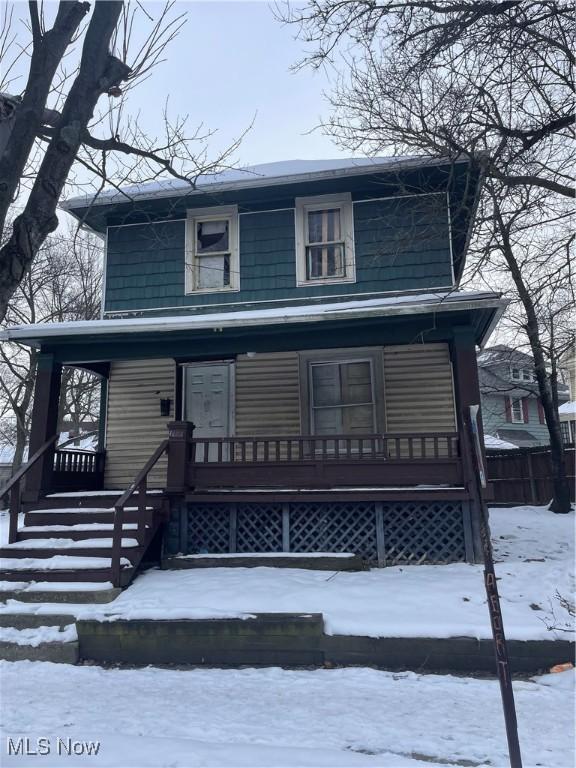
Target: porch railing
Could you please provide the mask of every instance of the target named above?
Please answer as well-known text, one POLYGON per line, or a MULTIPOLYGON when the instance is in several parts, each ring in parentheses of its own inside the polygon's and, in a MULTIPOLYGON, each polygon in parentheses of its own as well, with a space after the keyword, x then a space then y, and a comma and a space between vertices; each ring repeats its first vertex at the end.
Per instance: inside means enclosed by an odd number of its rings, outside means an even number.
POLYGON ((62 451, 59 447, 54 453, 53 486, 55 491, 78 490, 98 490, 103 487, 105 460, 105 451, 90 451, 78 449, 66 449, 62 451))
MULTIPOLYGON (((27 463, 21 466, 8 482, 0 491, 0 500, 9 495, 10 499, 9 508, 9 532, 8 539, 9 543, 13 543, 17 540, 18 522, 18 515, 21 511, 22 485, 22 481, 29 472, 49 451, 53 450, 54 445, 58 439, 58 435, 53 435, 28 459, 27 463)), ((60 449, 74 442, 78 438, 71 438, 59 446, 60 449)), ((96 433, 92 432, 82 436, 88 436, 96 433)))
POLYGON ((378 434, 325 436, 263 436, 212 438, 195 438, 191 440, 195 463, 225 463, 238 464, 292 462, 321 459, 326 461, 369 460, 385 461, 392 460, 441 460, 458 457, 458 435, 454 433, 415 434, 395 433, 378 434))
POLYGON ((138 494, 137 505, 138 519, 138 538, 140 542, 144 541, 144 537, 146 525, 151 523, 156 512, 153 508, 149 509, 147 505, 148 476, 159 460, 168 449, 169 441, 164 439, 159 445, 136 476, 133 482, 115 503, 113 524, 112 543, 111 576, 113 585, 117 587, 121 586, 121 564, 123 527, 125 516, 125 507, 136 493, 138 494))
POLYGON ((188 487, 241 486, 280 486, 290 484, 313 487, 356 486, 370 484, 386 485, 459 484, 463 481, 458 434, 451 432, 432 433, 396 433, 328 436, 310 435, 259 436, 214 438, 195 437, 189 440, 187 483, 188 487))

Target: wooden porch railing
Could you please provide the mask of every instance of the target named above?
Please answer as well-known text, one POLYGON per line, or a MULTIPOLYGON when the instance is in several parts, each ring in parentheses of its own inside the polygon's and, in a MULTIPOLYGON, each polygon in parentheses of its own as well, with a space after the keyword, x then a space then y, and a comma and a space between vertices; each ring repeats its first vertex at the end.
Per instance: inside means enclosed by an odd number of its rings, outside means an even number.
POLYGON ((371 484, 386 485, 461 484, 463 480, 458 434, 451 432, 433 433, 397 433, 326 436, 315 435, 230 437, 222 438, 190 438, 186 480, 186 487, 217 487, 278 486, 290 484, 311 487, 357 486, 371 484))
POLYGON ((240 464, 263 462, 297 462, 320 458, 327 461, 354 460, 410 460, 454 458, 458 456, 458 434, 448 433, 409 434, 401 433, 325 436, 314 435, 298 436, 263 436, 212 438, 193 438, 190 443, 194 446, 193 454, 195 463, 206 463, 210 462, 240 464))
MULTIPOLYGON (((59 436, 56 434, 47 440, 12 477, 7 484, 0 491, 0 499, 4 499, 10 493, 9 516, 9 534, 8 539, 9 543, 15 542, 17 537, 18 523, 18 517, 21 507, 21 494, 22 490, 21 483, 22 480, 33 466, 45 455, 48 450, 52 449, 59 436)), ((76 441, 78 438, 74 437, 59 445, 59 450, 76 441)), ((91 436, 97 432, 89 432, 82 437, 91 436)))
POLYGON ((138 538, 140 542, 144 541, 145 526, 148 520, 147 509, 147 502, 148 476, 150 472, 167 449, 169 442, 166 438, 157 448, 137 475, 134 481, 118 500, 115 505, 114 510, 111 574, 112 582, 115 587, 121 586, 121 560, 124 514, 125 508, 128 502, 137 491, 138 493, 137 507, 138 511, 138 538))
POLYGON ((61 446, 55 451, 53 477, 54 490, 60 491, 73 490, 98 490, 102 488, 104 480, 105 452, 101 451, 90 451, 78 449, 69 449, 61 450, 61 446))

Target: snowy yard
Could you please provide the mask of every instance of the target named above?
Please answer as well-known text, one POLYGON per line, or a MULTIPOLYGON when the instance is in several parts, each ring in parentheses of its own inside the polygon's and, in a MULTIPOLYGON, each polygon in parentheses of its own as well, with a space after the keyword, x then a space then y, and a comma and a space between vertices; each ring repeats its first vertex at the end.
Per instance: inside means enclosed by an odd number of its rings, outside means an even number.
MULTIPOLYGON (((293 767, 381 766, 398 768, 448 765, 506 767, 506 742, 497 681, 411 673, 391 673, 362 668, 308 670, 254 669, 112 669, 33 662, 0 663, 2 690, 2 733, 0 765, 23 768, 95 765, 100 768, 293 767), (15 746, 19 737, 28 738, 29 750, 36 749, 38 737, 46 737, 51 754, 34 756, 8 755, 8 737, 15 746), (98 754, 67 756, 74 742, 100 742, 98 754)), ((400 567, 357 573, 338 573, 292 569, 208 569, 172 572, 152 571, 143 575, 111 605, 75 607, 76 613, 105 611, 113 616, 240 616, 259 611, 322 611, 329 633, 415 636, 490 635, 480 566, 457 565, 400 567)), ((556 516, 541 508, 493 509, 491 519, 507 635, 515 639, 554 637, 546 627, 553 609, 563 621, 554 594, 573 595, 574 515, 556 516)), ((574 764, 574 671, 514 682, 524 766, 571 768, 574 764)), ((21 604, 21 610, 38 610, 33 604, 21 604)))
MULTIPOLYGON (((182 618, 245 617, 255 612, 320 612, 324 614, 326 632, 333 634, 411 637, 419 636, 436 637, 464 636, 486 638, 491 636, 480 565, 454 564, 445 566, 401 566, 362 572, 332 572, 296 569, 250 568, 216 568, 170 571, 151 570, 141 576, 112 604, 74 608, 77 615, 116 618, 182 618)), ((574 515, 554 515, 542 507, 519 507, 511 509, 492 509, 491 523, 506 633, 509 638, 517 640, 567 638, 566 632, 555 633, 547 628, 553 623, 566 627, 568 618, 555 596, 557 592, 566 597, 574 593, 574 515)), ((28 604, 22 610, 35 610, 34 605, 28 604)))
MULTIPOLYGON (((174 670, 147 668, 135 670, 104 670, 98 667, 76 667, 34 662, 2 663, 2 766, 28 766, 136 768, 258 767, 337 766, 425 767, 442 765, 507 766, 506 745, 497 681, 406 673, 395 674, 360 668, 307 671, 271 669, 213 670, 174 670), (29 737, 33 746, 39 736, 50 739, 51 755, 26 758, 6 755, 7 736, 15 742, 18 736, 29 737), (98 755, 75 758, 57 754, 58 740, 101 742, 98 755)), ((525 767, 570 768, 574 764, 572 719, 573 671, 514 683, 525 767)))

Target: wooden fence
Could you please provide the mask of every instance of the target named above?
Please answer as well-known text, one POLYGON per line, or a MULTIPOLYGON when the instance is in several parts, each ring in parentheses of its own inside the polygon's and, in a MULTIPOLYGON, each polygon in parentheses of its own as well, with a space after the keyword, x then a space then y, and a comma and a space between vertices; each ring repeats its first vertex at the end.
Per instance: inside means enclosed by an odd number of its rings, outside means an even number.
MULTIPOLYGON (((493 504, 514 504, 545 505, 551 500, 553 493, 553 477, 549 446, 529 448, 520 448, 513 450, 487 450, 487 475, 494 488, 493 504)), ((566 471, 570 481, 572 501, 575 497, 575 447, 571 446, 565 450, 566 471)))

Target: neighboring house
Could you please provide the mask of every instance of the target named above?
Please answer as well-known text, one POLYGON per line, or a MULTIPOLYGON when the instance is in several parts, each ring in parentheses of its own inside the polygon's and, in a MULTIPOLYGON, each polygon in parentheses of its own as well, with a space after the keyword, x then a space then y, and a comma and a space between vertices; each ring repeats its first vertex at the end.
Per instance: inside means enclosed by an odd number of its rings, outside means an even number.
POLYGON ((562 432, 563 439, 565 444, 572 444, 576 443, 576 401, 572 400, 563 404, 559 407, 560 425, 562 432))
POLYGON ((559 407, 559 412, 561 427, 564 441, 567 445, 576 443, 576 343, 572 342, 568 349, 561 358, 561 362, 563 369, 570 391, 570 401, 565 403, 559 407))
POLYGON ((291 552, 352 551, 378 563, 472 561, 480 556, 463 419, 466 408, 479 401, 475 346, 484 344, 507 303, 496 293, 458 291, 479 188, 479 169, 467 160, 453 162, 427 158, 386 158, 369 160, 275 163, 201 180, 195 190, 180 182, 168 181, 66 202, 65 209, 107 240, 102 320, 12 328, 2 336, 39 349, 39 367, 31 450, 37 449, 53 433, 61 365, 76 365, 102 376, 105 448, 98 471, 93 464, 81 472, 46 455, 29 474, 24 498, 28 508, 53 490, 126 489, 159 446, 160 459, 148 475, 148 483, 162 492, 151 498, 148 535, 161 531, 164 553, 291 552), (167 511, 169 522, 164 528, 161 508, 167 511))
POLYGON ((572 342, 568 348, 561 357, 560 362, 569 388, 571 401, 576 401, 576 342, 572 342))
MULTIPOLYGON (((0 446, 0 492, 7 483, 11 476, 12 472, 12 461, 14 452, 12 448, 8 446, 0 446)), ((0 509, 4 508, 3 500, 0 497, 0 509)))
MULTIPOLYGON (((530 447, 549 444, 549 437, 542 405, 539 397, 532 357, 505 345, 497 345, 481 351, 478 356, 480 387, 482 395, 482 415, 485 434, 510 443, 519 447, 530 447)), ((559 398, 562 403, 568 398, 568 390, 564 384, 559 383, 559 398)))

